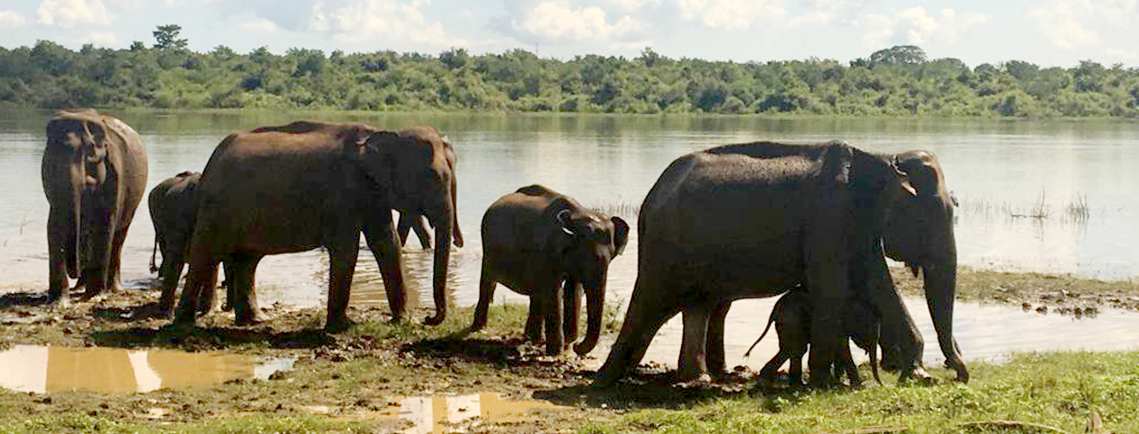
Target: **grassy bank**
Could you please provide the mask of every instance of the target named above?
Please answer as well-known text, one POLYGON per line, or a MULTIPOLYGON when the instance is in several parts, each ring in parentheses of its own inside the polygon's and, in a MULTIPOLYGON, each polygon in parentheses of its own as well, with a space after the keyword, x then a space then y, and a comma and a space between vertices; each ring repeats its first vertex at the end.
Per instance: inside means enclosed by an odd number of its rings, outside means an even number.
MULTIPOLYGON (((946 382, 933 386, 897 386, 893 375, 884 376, 885 387, 873 385, 861 390, 796 391, 757 386, 752 371, 738 372, 714 384, 674 384, 670 374, 650 368, 609 390, 592 389, 590 362, 569 354, 553 359, 521 338, 527 308, 521 305, 493 305, 487 329, 475 334, 465 333, 472 314, 469 308, 453 308, 445 324, 430 328, 417 322, 427 311, 412 313, 413 322, 389 323, 386 308, 353 308, 349 315, 360 323, 348 332, 332 336, 322 332, 323 309, 271 308, 266 323, 250 328, 233 327, 231 313, 216 313, 200 320, 199 329, 185 336, 165 329, 166 320, 145 317, 157 298, 157 292, 130 290, 96 303, 78 303, 55 309, 40 304, 39 293, 0 295, 0 348, 18 344, 222 351, 260 357, 294 357, 294 369, 266 380, 238 380, 207 387, 112 395, 81 392, 63 392, 40 395, 0 391, 0 432, 247 432, 386 431, 407 427, 396 415, 400 398, 492 392, 511 399, 532 399, 564 408, 540 410, 508 423, 477 426, 476 430, 540 432, 1047 432, 1048 427, 1079 433, 1095 412, 1110 432, 1139 432, 1139 353, 1073 353, 1018 355, 1005 364, 970 363, 973 382, 966 386, 946 382)), ((1111 302, 1139 296, 1134 282, 1103 282, 1072 277, 962 269, 959 295, 962 300, 1039 304, 1056 309, 1082 302, 1135 309, 1133 304, 1111 302)), ((920 281, 897 270, 896 280, 905 292, 920 292, 920 281)), ((605 333, 614 334, 620 319, 611 310, 605 333)), ((930 366, 936 378, 950 378, 949 371, 930 366)), ((604 358, 601 348, 590 357, 604 358)))

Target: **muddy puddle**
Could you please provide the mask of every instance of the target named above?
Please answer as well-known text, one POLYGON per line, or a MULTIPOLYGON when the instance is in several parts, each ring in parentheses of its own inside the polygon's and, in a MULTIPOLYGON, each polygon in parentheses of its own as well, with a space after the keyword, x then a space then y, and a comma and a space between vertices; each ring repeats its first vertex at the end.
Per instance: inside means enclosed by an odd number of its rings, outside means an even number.
MULTIPOLYGON (((969 360, 1001 361, 1011 353, 1041 351, 1106 351, 1139 349, 1139 313, 1105 309, 1094 316, 1063 315, 1055 313, 1042 314, 1016 306, 957 302, 955 309, 955 333, 964 357, 969 360)), ((725 349, 728 366, 746 365, 757 372, 779 350, 774 330, 758 345, 749 358, 742 356, 762 331, 776 298, 736 301, 728 315, 725 330, 725 349)), ((678 315, 662 327, 647 352, 644 361, 676 367, 682 333, 682 320, 678 315)), ((941 366, 944 359, 936 341, 936 335, 923 298, 906 297, 906 303, 925 340, 923 360, 928 367, 941 366)), ((610 333, 591 354, 588 365, 596 369, 602 364, 615 335, 610 333)), ((865 357, 860 351, 854 351, 855 355, 865 357)))
POLYGON ((486 423, 521 423, 531 419, 537 411, 554 411, 566 408, 545 401, 508 399, 496 393, 478 393, 469 395, 447 396, 413 397, 391 400, 387 409, 382 411, 379 417, 399 420, 404 429, 400 432, 416 434, 462 432, 486 423))
POLYGON ((21 392, 47 393, 79 391, 105 393, 128 393, 208 386, 232 380, 257 378, 266 379, 275 372, 292 369, 293 358, 279 358, 260 360, 254 357, 219 353, 193 353, 164 350, 139 351, 113 348, 80 348, 49 346, 15 345, 0 353, 0 387, 21 392))

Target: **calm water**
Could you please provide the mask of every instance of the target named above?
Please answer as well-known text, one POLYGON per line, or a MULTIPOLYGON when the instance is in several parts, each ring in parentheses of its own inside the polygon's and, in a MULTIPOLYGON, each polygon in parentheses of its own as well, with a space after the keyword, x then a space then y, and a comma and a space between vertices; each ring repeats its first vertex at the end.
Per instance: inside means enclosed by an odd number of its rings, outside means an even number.
MULTIPOLYGON (((457 304, 473 304, 476 299, 480 251, 478 226, 483 210, 498 197, 528 183, 542 183, 593 206, 607 208, 638 205, 661 171, 677 156, 714 145, 763 139, 808 142, 842 139, 869 151, 892 152, 920 148, 936 152, 946 170, 948 185, 959 200, 957 232, 961 264, 980 267, 1076 274, 1104 278, 1139 277, 1139 195, 1139 124, 1124 122, 1017 122, 957 120, 764 119, 727 117, 707 118, 491 115, 387 114, 368 116, 332 114, 160 114, 139 112, 119 116, 142 134, 150 158, 150 186, 182 170, 201 170, 216 144, 229 132, 287 122, 302 117, 365 123, 395 129, 417 124, 433 124, 450 137, 458 152, 460 222, 469 243, 454 254, 450 286, 457 304), (1038 209, 1046 210, 1047 218, 1014 218, 1013 214, 1036 214, 1038 209), (1075 203, 1086 203, 1086 218, 1068 210, 1075 203)), ((0 288, 44 288, 46 284, 46 204, 40 182, 40 161, 48 112, 0 112, 0 182, 8 187, 0 192, 0 288)), ((267 257, 258 270, 259 297, 264 304, 323 305, 328 262, 321 252, 267 257)), ((124 273, 128 285, 150 285, 147 269, 154 234, 144 203, 140 207, 125 248, 124 273)), ((610 293, 613 300, 627 300, 635 275, 636 239, 610 270, 610 293)), ((383 303, 377 268, 369 255, 360 259, 353 295, 357 303, 383 303)), ((412 239, 404 253, 416 291, 423 297, 429 292, 430 258, 412 239)), ((749 326, 738 327, 742 342, 757 333, 768 313, 769 299, 733 309, 733 317, 747 318, 749 326)), ((522 300, 501 286, 495 295, 496 300, 522 300)), ((965 310, 958 321, 961 327, 978 311, 965 310)), ((911 308, 918 312, 926 310, 920 300, 911 308)), ((635 214, 623 216, 635 224, 635 214)))

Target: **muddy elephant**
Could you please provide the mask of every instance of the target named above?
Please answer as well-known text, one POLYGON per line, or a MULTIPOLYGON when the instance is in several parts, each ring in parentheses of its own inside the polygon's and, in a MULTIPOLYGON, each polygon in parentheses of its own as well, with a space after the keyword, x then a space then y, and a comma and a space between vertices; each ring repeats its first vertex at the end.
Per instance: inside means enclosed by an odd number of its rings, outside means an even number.
MULTIPOLYGON (((413 230, 420 242, 423 249, 431 249, 432 239, 425 223, 423 215, 415 212, 400 212, 397 227, 401 245, 405 245, 411 231, 413 230)), ((445 137, 444 140, 444 146, 447 164, 454 175, 457 161, 457 157, 451 144, 445 137)), ((453 243, 456 247, 463 248, 464 241, 459 225, 455 225, 453 229, 453 243)), ((457 195, 457 180, 455 176, 451 176, 451 195, 457 195)), ((454 197, 451 202, 457 203, 454 197)), ((457 206, 453 211, 457 213, 457 206)))
POLYGON ((481 231, 483 250, 479 297, 471 330, 476 332, 486 325, 489 305, 497 284, 501 283, 515 292, 530 296, 530 311, 526 326, 526 335, 535 340, 541 339, 544 333, 547 354, 558 355, 577 338, 581 292, 587 295, 587 326, 585 339, 573 346, 576 353, 583 355, 591 351, 597 343, 601 329, 608 268, 611 260, 622 252, 627 242, 629 226, 621 217, 610 217, 582 206, 574 199, 539 185, 531 185, 501 197, 488 208, 482 220, 481 231))
MULTIPOLYGON (((183 271, 197 212, 196 191, 202 174, 195 172, 185 171, 163 181, 154 187, 148 195, 148 205, 155 232, 155 241, 150 264, 151 272, 158 272, 161 280, 162 293, 159 304, 159 311, 164 317, 172 315, 176 299, 175 294, 183 271), (156 264, 157 252, 161 252, 162 260, 161 267, 156 264)), ((213 309, 215 291, 207 291, 202 296, 199 307, 201 312, 207 312, 213 309)), ((226 290, 226 302, 222 310, 229 310, 233 301, 232 286, 227 279, 222 285, 226 290)))
MULTIPOLYGON (((806 292, 799 290, 792 290, 781 296, 774 306, 770 315, 765 329, 745 354, 746 358, 754 348, 767 334, 774 323, 779 347, 777 354, 768 361, 760 372, 760 378, 768 380, 774 379, 778 370, 785 362, 790 361, 789 374, 790 384, 794 386, 802 385, 802 359, 809 349, 810 343, 810 335, 811 299, 806 292)), ((847 302, 842 318, 843 332, 855 345, 868 352, 873 377, 881 385, 878 369, 877 350, 879 343, 880 322, 870 303, 858 298, 853 298, 847 302)), ((840 345, 837 365, 835 367, 836 379, 842 372, 846 374, 852 386, 857 386, 861 384, 857 368, 848 345, 840 345)))
POLYGON ((809 364, 813 386, 833 383, 830 373, 842 340, 840 308, 850 296, 869 300, 881 316, 883 352, 899 362, 901 380, 927 376, 921 365, 923 341, 889 275, 884 254, 923 271, 926 295, 942 351, 962 382, 969 378, 953 337, 952 321, 956 281, 956 252, 953 228, 953 207, 938 160, 929 152, 915 151, 894 155, 870 154, 838 141, 814 146, 759 142, 718 147, 679 157, 665 170, 645 198, 639 216, 638 275, 619 335, 595 381, 601 386, 613 384, 640 361, 661 324, 681 312, 684 327, 678 373, 682 379, 697 379, 710 371, 723 372, 723 322, 732 300, 774 296, 800 285, 806 286, 813 307, 809 364))
POLYGON ((148 171, 147 154, 138 133, 118 119, 90 110, 58 111, 46 126, 47 143, 42 162, 42 184, 50 208, 47 226, 49 269, 49 301, 62 301, 70 278, 78 278, 76 288, 85 287, 84 299, 97 296, 107 290, 113 291, 121 288, 120 270, 122 247, 135 212, 144 194, 148 171))
POLYGON ((457 225, 450 169, 445 158, 444 141, 434 128, 418 127, 395 133, 360 124, 340 124, 302 121, 230 135, 219 144, 207 164, 198 187, 199 207, 189 253, 190 270, 174 321, 182 326, 193 324, 202 288, 214 288, 218 262, 229 260, 237 324, 247 325, 259 321, 256 297, 252 290, 257 263, 266 255, 305 251, 320 247, 327 250, 330 261, 326 330, 341 331, 351 325, 346 313, 361 231, 379 265, 393 319, 403 319, 407 305, 402 258, 392 218, 392 210, 425 214, 436 230, 433 284, 436 313, 425 321, 433 326, 446 318, 446 279, 453 227, 457 225))

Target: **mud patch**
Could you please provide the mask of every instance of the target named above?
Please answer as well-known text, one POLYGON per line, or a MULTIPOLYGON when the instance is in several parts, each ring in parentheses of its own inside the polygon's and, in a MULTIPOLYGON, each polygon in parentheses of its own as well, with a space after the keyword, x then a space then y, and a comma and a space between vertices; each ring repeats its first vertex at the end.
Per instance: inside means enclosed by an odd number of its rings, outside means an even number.
POLYGON ((0 353, 0 387, 19 392, 47 393, 80 391, 102 393, 123 393, 146 392, 162 389, 179 389, 214 385, 234 380, 255 378, 266 379, 278 372, 291 369, 294 358, 274 358, 261 361, 253 357, 220 353, 194 353, 162 350, 140 351, 111 348, 76 348, 52 346, 16 345, 0 353))

